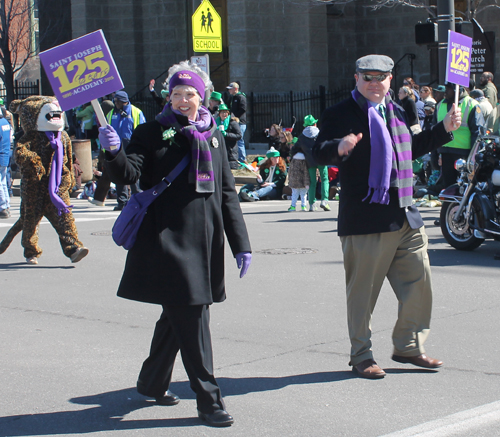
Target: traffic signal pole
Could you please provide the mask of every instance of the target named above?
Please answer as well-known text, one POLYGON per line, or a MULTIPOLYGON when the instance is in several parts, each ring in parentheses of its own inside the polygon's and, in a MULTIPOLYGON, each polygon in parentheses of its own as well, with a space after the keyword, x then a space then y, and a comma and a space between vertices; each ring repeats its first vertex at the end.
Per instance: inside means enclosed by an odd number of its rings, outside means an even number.
POLYGON ((454 17, 455 13, 454 8, 454 0, 437 0, 437 11, 438 15, 436 20, 438 24, 438 43, 439 75, 439 84, 444 84, 445 82, 446 69, 447 55, 448 33, 449 30, 455 31, 455 21, 454 17))

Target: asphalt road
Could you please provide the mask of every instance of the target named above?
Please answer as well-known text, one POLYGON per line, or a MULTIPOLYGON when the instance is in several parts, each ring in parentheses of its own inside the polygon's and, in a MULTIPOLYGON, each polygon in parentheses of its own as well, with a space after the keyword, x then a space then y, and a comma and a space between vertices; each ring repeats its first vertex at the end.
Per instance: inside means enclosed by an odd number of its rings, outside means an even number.
MULTIPOLYGON (((333 212, 286 212, 289 202, 275 201, 242 204, 253 247, 253 263, 247 276, 241 280, 229 249, 226 254, 227 302, 211 306, 211 322, 216 372, 229 412, 235 417, 235 425, 224 430, 207 427, 196 416, 195 401, 179 356, 171 388, 183 400, 175 407, 160 407, 135 392, 135 383, 142 361, 146 358, 159 307, 120 299, 115 295, 127 252, 113 244, 110 231, 117 213, 112 211, 113 203, 101 209, 81 200, 74 200, 75 215, 81 240, 90 248, 90 256, 73 265, 62 253, 54 229, 44 221, 40 227, 40 243, 44 251, 37 266, 25 264, 19 235, 5 254, 0 256, 0 436, 201 436, 223 435, 232 436, 500 436, 500 342, 499 262, 493 256, 500 251, 500 243, 489 241, 473 252, 459 252, 447 245, 433 221, 439 214, 438 208, 421 208, 430 240, 429 253, 433 269, 434 305, 431 335, 426 344, 428 355, 443 360, 446 365, 437 372, 391 362, 391 334, 397 312, 397 301, 386 282, 375 310, 372 327, 375 358, 388 374, 383 380, 372 381, 355 377, 349 368, 349 341, 347 337, 344 276, 340 243, 336 233, 337 203, 331 202, 333 212)), ((17 219, 19 198, 13 198, 13 218, 0 221, 0 239, 17 219)), ((164 280, 176 273, 165 269, 164 280)))

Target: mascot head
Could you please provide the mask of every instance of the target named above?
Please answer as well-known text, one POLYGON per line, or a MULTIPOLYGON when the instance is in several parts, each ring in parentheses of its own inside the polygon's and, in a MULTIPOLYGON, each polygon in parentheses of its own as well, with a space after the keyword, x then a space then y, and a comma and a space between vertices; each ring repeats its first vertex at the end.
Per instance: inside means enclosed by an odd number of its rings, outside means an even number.
POLYGON ((65 125, 65 121, 63 116, 63 112, 58 102, 55 97, 41 96, 32 96, 22 100, 15 100, 11 102, 10 107, 11 112, 19 114, 21 126, 25 133, 32 131, 62 131, 65 125))

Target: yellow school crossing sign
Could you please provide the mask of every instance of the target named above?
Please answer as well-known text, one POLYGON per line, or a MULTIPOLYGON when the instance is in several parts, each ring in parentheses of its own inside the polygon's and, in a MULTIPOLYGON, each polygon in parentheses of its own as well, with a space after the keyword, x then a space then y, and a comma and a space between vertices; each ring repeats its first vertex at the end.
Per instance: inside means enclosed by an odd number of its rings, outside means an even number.
POLYGON ((195 52, 222 52, 222 24, 220 16, 212 5, 209 0, 203 0, 192 16, 192 24, 193 48, 195 52))

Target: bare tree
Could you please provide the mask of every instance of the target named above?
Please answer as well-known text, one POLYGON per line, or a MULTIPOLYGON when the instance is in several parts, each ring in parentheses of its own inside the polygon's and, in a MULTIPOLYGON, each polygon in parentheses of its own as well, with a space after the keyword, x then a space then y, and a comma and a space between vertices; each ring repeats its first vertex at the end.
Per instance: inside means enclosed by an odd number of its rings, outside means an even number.
POLYGON ((33 3, 29 0, 0 0, 0 78, 5 84, 7 96, 7 101, 11 102, 14 98, 14 77, 26 64, 30 58, 34 56, 36 52, 36 48, 32 42, 31 18, 33 13, 33 3))
MULTIPOLYGON (((431 0, 371 0, 363 4, 367 7, 376 10, 386 7, 390 8, 395 7, 400 5, 415 8, 425 9, 431 17, 436 17, 437 13, 436 6, 431 4, 431 0)), ((468 0, 469 10, 465 13, 458 11, 456 12, 466 16, 466 20, 470 20, 476 17, 478 13, 490 8, 500 8, 499 0, 468 0)), ((354 3, 357 0, 310 0, 314 4, 328 4, 342 6, 350 3, 354 3)))

